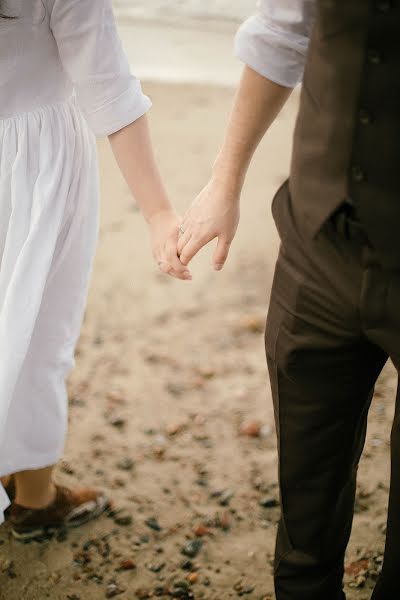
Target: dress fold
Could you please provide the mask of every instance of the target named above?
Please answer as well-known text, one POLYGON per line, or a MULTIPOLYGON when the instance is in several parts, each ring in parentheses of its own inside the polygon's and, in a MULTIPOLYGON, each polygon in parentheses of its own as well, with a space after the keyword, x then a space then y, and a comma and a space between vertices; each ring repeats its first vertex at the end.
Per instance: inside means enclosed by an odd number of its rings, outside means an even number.
MULTIPOLYGON (((66 428, 67 406, 64 379, 73 362, 74 346, 78 337, 97 234, 97 175, 95 139, 74 100, 62 102, 0 121, 0 279, 0 476, 20 470, 45 467, 58 460, 62 451, 66 428)), ((5 491, 0 488, 0 523, 7 504, 5 491)))

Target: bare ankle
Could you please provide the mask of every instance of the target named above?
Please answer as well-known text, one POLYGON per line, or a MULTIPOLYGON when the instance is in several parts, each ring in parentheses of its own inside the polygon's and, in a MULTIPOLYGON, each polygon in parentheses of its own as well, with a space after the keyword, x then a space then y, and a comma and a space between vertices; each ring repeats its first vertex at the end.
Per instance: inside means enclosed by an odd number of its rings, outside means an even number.
POLYGON ((54 483, 51 483, 47 489, 42 491, 33 493, 31 490, 18 490, 18 486, 15 500, 16 504, 18 504, 23 507, 37 510, 46 508, 54 502, 56 495, 56 487, 54 483))

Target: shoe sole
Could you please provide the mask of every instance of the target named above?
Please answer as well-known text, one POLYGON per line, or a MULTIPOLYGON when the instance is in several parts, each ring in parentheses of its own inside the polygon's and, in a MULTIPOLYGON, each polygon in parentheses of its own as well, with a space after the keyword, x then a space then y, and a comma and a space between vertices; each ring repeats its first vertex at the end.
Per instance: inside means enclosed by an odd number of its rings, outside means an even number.
POLYGON ((102 496, 96 503, 96 508, 86 515, 76 519, 73 521, 67 521, 55 526, 48 526, 27 531, 21 532, 11 527, 11 533, 14 539, 20 542, 43 541, 52 537, 56 533, 65 529, 70 529, 79 527, 95 519, 105 512, 110 505, 110 501, 106 496, 102 496))

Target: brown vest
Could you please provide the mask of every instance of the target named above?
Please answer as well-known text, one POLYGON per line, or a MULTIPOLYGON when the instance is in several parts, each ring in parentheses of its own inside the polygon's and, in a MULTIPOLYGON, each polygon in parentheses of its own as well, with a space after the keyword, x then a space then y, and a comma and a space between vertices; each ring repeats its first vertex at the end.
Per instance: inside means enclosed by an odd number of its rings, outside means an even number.
POLYGON ((317 0, 318 12, 309 50, 301 96, 300 109, 295 131, 291 173, 289 183, 294 215, 301 231, 310 236, 315 236, 332 213, 347 199, 355 206, 357 214, 386 268, 400 269, 400 0, 317 0))

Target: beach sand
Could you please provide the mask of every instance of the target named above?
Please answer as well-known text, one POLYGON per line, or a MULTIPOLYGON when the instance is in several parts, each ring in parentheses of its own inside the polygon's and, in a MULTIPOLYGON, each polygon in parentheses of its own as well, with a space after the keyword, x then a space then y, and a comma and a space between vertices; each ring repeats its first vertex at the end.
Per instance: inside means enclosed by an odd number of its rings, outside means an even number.
MULTIPOLYGON (((222 600, 243 596, 257 600, 274 598, 271 568, 278 509, 275 435, 271 399, 264 356, 263 329, 279 240, 269 211, 272 194, 288 173, 291 135, 297 102, 297 92, 259 149, 250 170, 244 193, 241 225, 225 270, 218 274, 211 271, 209 249, 194 262, 192 283, 174 281, 158 273, 151 257, 146 229, 115 166, 107 141, 99 142, 102 189, 102 226, 87 312, 77 353, 77 364, 70 381, 70 429, 65 457, 58 470, 58 480, 72 486, 83 484, 105 488, 113 499, 115 510, 110 515, 51 541, 21 545, 11 540, 7 524, 0 529, 0 600, 93 600, 115 597, 127 600, 156 597, 195 598, 222 600)), ((144 85, 154 102, 150 121, 162 171, 174 202, 182 211, 206 182, 222 135, 232 98, 232 88, 156 83, 144 85)), ((371 412, 366 448, 361 466, 354 531, 347 558, 346 590, 349 600, 367 600, 381 560, 384 538, 389 463, 388 448, 396 380, 393 369, 388 367, 380 380, 371 412)))

